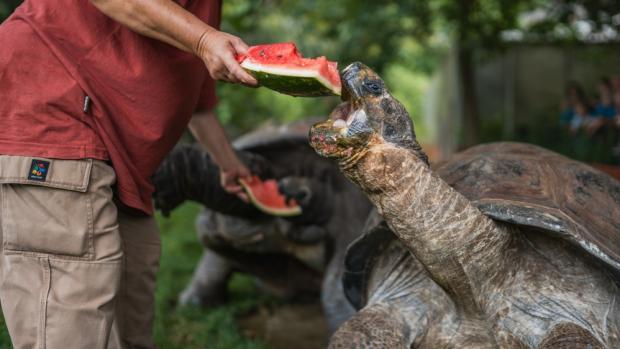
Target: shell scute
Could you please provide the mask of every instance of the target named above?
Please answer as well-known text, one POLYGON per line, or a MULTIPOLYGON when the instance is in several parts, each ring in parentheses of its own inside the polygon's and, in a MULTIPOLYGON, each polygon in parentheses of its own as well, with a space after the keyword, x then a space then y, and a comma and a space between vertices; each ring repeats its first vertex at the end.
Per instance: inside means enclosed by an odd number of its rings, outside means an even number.
POLYGON ((451 160, 438 167, 437 172, 445 181, 472 201, 486 214, 495 219, 526 226, 540 228, 583 249, 615 270, 618 276, 620 269, 620 182, 602 172, 587 165, 534 145, 519 143, 504 142, 479 145, 458 154, 451 160))

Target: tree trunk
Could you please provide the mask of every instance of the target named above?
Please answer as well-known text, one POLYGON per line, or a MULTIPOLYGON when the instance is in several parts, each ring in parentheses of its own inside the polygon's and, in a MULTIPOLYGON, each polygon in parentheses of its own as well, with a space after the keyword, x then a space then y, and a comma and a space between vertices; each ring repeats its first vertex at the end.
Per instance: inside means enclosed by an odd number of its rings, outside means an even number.
POLYGON ((467 147, 479 143, 479 129, 478 113, 475 92, 475 81, 473 61, 473 57, 472 36, 477 35, 472 32, 470 16, 474 13, 477 5, 477 0, 462 0, 458 2, 458 10, 459 10, 457 31, 458 43, 458 69, 460 89, 460 99, 462 108, 463 122, 463 137, 461 146, 467 147))
POLYGON ((458 68, 460 87, 460 96, 463 113, 463 140, 462 145, 468 147, 479 143, 479 124, 478 111, 475 90, 475 81, 473 61, 473 49, 460 46, 458 52, 458 68))

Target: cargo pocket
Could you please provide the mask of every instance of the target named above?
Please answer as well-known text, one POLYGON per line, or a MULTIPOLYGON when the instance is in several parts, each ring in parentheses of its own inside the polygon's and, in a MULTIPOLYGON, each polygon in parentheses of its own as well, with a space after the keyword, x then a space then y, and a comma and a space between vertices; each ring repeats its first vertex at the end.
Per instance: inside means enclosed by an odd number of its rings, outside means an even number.
POLYGON ((21 157, 11 157, 1 156, 0 162, 1 218, 4 254, 17 253, 48 254, 78 258, 89 258, 94 255, 93 240, 93 216, 90 194, 87 192, 93 160, 44 160, 21 157), (43 161, 47 163, 46 176, 33 177, 29 175, 34 165, 34 161, 43 161))

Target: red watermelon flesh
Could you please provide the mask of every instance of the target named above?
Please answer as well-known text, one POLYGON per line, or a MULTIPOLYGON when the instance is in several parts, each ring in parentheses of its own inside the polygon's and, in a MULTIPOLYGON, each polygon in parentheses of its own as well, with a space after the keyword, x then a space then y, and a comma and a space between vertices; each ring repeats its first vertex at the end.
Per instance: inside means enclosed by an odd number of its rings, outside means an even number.
POLYGON ((323 56, 314 59, 302 57, 294 43, 278 43, 253 46, 248 49, 247 55, 238 56, 237 59, 243 68, 255 76, 261 85, 283 93, 298 96, 340 95, 341 84, 336 62, 329 61, 323 56))
POLYGON ((256 176, 252 176, 249 180, 241 180, 239 181, 250 198, 251 202, 260 210, 268 214, 276 216, 291 216, 298 215, 302 213, 301 207, 292 199, 287 202, 286 198, 279 192, 277 181, 273 179, 263 180, 256 176))

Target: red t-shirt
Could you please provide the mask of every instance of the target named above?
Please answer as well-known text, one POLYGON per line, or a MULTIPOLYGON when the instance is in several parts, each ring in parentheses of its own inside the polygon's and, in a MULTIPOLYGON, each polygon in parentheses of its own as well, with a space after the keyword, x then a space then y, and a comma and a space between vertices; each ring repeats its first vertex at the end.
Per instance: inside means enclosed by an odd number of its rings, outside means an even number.
MULTIPOLYGON (((99 11, 87 0, 26 0, 0 27, 0 154, 68 159, 89 158, 110 160, 117 174, 117 188, 119 199, 126 205, 150 214, 153 210, 151 200, 153 188, 149 179, 163 158, 179 139, 195 109, 211 109, 216 103, 214 84, 203 62, 195 56, 153 39, 142 36, 117 23, 99 11), (88 110, 84 111, 85 96, 91 100, 88 110)), ((179 4, 213 27, 219 27, 221 0, 178 0, 179 4)))

